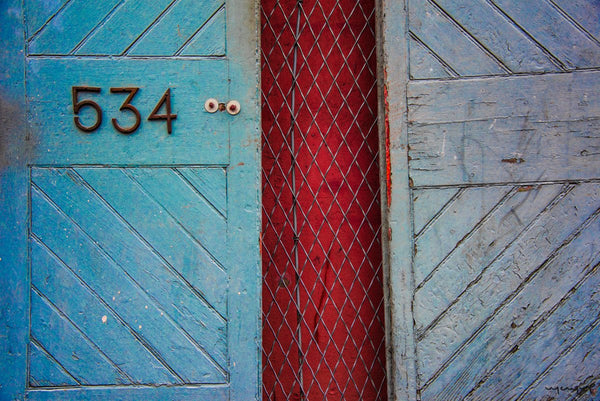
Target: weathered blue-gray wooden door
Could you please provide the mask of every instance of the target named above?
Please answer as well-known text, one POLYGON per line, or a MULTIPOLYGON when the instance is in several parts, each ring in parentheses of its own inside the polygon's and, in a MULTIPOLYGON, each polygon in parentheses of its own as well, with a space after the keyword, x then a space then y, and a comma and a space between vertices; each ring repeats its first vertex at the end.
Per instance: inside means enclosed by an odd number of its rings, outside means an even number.
POLYGON ((383 0, 383 63, 386 70, 386 119, 389 148, 388 226, 391 239, 389 248, 391 324, 390 328, 394 355, 391 376, 397 399, 448 400, 511 400, 598 399, 600 379, 600 66, 600 3, 596 0, 383 0))
POLYGON ((249 400, 259 397, 260 270, 259 251, 259 145, 257 35, 257 3, 253 0, 8 0, 3 2, 0 19, 2 44, 0 175, 2 209, 0 263, 2 290, 2 334, 0 338, 0 399, 65 400, 75 399, 122 400, 249 400))

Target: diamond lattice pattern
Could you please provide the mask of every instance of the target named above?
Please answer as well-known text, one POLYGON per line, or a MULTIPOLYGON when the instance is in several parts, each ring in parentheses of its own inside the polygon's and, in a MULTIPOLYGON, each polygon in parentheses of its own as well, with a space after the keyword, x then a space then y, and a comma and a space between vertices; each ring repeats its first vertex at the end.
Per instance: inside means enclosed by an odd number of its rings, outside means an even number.
POLYGON ((302 2, 267 0, 262 2, 263 176, 263 395, 265 400, 386 400, 383 289, 381 260, 375 31, 375 8, 372 0, 306 0, 302 2))

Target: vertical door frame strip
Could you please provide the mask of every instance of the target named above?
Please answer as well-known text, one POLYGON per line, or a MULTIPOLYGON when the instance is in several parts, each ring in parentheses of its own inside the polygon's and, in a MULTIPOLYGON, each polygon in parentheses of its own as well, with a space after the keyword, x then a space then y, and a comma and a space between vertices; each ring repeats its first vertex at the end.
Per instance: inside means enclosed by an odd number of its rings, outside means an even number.
POLYGON ((27 385, 25 374, 28 369, 29 299, 28 232, 28 223, 27 209, 29 176, 27 150, 33 146, 29 141, 26 116, 25 58, 23 12, 22 0, 5 0, 0 15, 0 37, 3 47, 0 57, 0 134, 0 197, 3 201, 2 219, 0 221, 0 242, 3 247, 0 257, 0 269, 2 273, 0 280, 0 304, 2 320, 0 330, 3 334, 0 338, 0 362, 3 372, 0 376, 0 399, 24 399, 27 385))
POLYGON ((384 277, 384 292, 386 319, 386 350, 388 389, 388 400, 417 400, 416 369, 416 350, 415 345, 412 301, 414 288, 413 259, 414 245, 412 235, 412 208, 408 161, 407 108, 406 93, 409 76, 408 65, 408 0, 376 0, 377 14, 378 102, 378 111, 380 154, 380 176, 382 200, 382 242, 384 277))

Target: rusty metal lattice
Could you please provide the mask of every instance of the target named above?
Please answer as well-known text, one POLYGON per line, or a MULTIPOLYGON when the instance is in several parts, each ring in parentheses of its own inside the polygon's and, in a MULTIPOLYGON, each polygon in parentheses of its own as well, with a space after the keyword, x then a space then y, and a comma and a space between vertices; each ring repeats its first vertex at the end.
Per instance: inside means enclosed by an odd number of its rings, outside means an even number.
POLYGON ((376 76, 375 11, 373 0, 304 0, 290 1, 262 0, 263 178, 263 398, 272 401, 295 400, 386 400, 383 290, 381 258, 376 76))

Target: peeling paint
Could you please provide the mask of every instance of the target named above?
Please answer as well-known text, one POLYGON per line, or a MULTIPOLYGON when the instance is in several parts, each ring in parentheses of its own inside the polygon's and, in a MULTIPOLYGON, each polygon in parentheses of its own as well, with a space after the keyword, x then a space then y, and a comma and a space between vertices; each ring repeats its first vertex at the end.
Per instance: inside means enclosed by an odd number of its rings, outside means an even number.
POLYGON ((383 87, 384 92, 385 116, 385 137, 386 179, 386 190, 387 206, 390 207, 391 203, 391 169, 390 146, 390 138, 389 115, 389 108, 387 80, 387 69, 384 68, 384 81, 385 83, 383 87))
POLYGON ((506 163, 517 164, 523 163, 526 161, 522 158, 506 158, 508 159, 504 159, 500 160, 504 163, 506 163))

